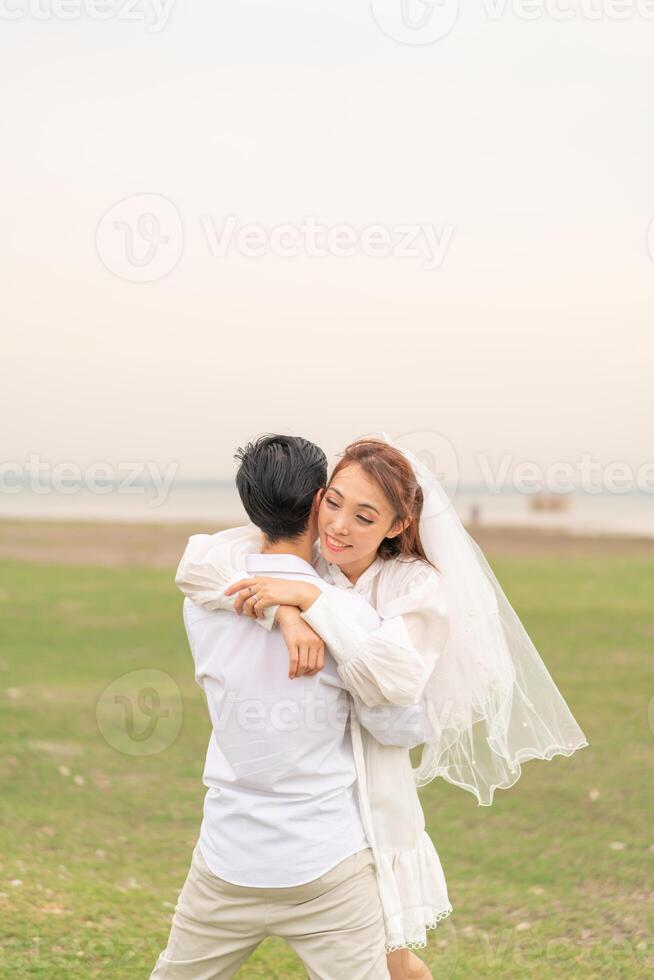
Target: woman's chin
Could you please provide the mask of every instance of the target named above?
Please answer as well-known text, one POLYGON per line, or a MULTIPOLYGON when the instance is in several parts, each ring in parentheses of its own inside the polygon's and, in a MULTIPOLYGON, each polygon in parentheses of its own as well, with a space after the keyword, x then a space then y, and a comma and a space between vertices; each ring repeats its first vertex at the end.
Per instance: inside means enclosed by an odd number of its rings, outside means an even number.
POLYGON ((347 546, 344 548, 338 548, 330 546, 325 535, 321 533, 320 538, 320 549, 323 556, 327 561, 333 564, 339 565, 353 560, 351 556, 353 550, 351 546, 347 546))

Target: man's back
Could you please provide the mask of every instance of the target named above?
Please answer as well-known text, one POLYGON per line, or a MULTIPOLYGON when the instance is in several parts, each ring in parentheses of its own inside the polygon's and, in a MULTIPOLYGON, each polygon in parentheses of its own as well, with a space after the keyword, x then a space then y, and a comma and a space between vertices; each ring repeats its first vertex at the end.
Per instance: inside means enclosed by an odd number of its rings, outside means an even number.
MULTIPOLYGON (((214 873, 232 883, 260 887, 283 887, 313 880, 347 856, 369 845, 360 818, 354 787, 356 775, 348 726, 350 700, 328 651, 323 670, 314 675, 288 679, 288 653, 279 629, 268 633, 250 619, 223 612, 210 612, 184 601, 184 618, 196 667, 196 677, 206 694, 213 727, 203 777, 208 789, 200 838, 201 853, 214 873)), ((293 555, 248 555, 248 573, 309 580, 324 590, 334 588, 322 582, 309 564, 293 555)), ((379 622, 373 610, 360 598, 334 589, 334 600, 364 626, 372 630, 379 622)))

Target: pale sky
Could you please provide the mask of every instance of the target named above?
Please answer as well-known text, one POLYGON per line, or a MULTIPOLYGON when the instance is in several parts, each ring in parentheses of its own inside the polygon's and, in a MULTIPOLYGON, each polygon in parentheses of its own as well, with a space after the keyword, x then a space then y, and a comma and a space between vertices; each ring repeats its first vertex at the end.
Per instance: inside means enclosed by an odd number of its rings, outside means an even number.
POLYGON ((571 1, 572 19, 524 20, 512 6, 466 3, 448 35, 429 44, 402 43, 379 28, 372 6, 391 22, 401 0, 319 0, 174 4, 161 31, 150 31, 156 10, 140 0, 146 20, 120 20, 121 0, 110 3, 111 19, 37 17, 33 9, 57 10, 49 0, 2 0, 0 8, 21 13, 0 25, 2 85, 2 372, 3 462, 35 454, 54 462, 145 460, 179 464, 179 476, 230 476, 234 448, 263 431, 291 432, 318 441, 330 454, 364 432, 441 433, 454 445, 463 478, 477 477, 476 454, 548 463, 591 454, 600 461, 653 459, 654 263, 648 249, 648 228, 654 216, 654 22, 627 5, 628 20, 590 19, 571 1), (302 237, 298 255, 212 253, 205 228, 212 222, 218 236, 230 214, 237 226, 302 228, 308 215, 323 226, 346 225, 356 234, 378 225, 395 241, 402 226, 429 227, 444 249, 437 268, 425 268, 427 240, 416 233, 420 256, 384 255, 307 255, 302 237), (180 216, 182 232, 159 213, 177 262, 155 281, 128 281, 107 251, 127 241, 114 214, 98 225, 114 204, 137 195, 153 195, 180 216))

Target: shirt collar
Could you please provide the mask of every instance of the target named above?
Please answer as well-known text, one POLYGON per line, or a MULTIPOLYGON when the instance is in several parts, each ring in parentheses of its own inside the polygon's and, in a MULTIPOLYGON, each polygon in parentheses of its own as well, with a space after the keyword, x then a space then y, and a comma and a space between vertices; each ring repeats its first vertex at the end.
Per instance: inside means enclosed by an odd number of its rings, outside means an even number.
POLYGON ((317 574, 311 564, 297 556, 289 554, 250 554, 246 556, 246 568, 249 573, 258 574, 265 574, 269 572, 284 572, 292 574, 306 574, 316 578, 317 574))
POLYGON ((351 582, 338 565, 332 563, 328 563, 328 568, 334 584, 341 588, 354 590, 356 592, 360 592, 379 572, 384 564, 384 560, 377 556, 372 563, 359 577, 355 583, 351 582))

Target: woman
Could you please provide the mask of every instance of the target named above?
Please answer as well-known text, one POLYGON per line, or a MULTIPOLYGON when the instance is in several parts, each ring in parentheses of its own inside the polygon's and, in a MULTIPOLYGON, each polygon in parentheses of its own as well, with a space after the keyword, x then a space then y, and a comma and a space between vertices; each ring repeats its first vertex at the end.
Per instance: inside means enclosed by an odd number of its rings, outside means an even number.
MULTIPOLYGON (((328 598, 311 585, 271 578, 244 579, 225 589, 239 569, 238 547, 257 552, 261 544, 252 526, 212 537, 210 567, 215 570, 213 589, 207 589, 207 555, 184 555, 176 579, 187 596, 212 608, 225 608, 225 595, 237 595, 235 609, 256 617, 269 629, 277 605, 296 606, 300 615, 338 655, 338 670, 347 687, 366 704, 420 704, 427 718, 422 765, 414 772, 407 748, 383 744, 361 729, 379 885, 385 919, 389 973, 393 979, 431 976, 426 966, 408 950, 426 946, 426 931, 452 912, 440 861, 427 833, 416 787, 438 775, 472 792, 487 806, 496 787, 512 785, 520 774, 519 760, 570 752, 570 732, 575 728, 575 748, 587 743, 532 647, 527 659, 524 638, 500 601, 501 589, 475 556, 476 568, 465 550, 470 545, 454 533, 460 522, 438 495, 434 479, 414 458, 383 440, 361 440, 348 446, 332 475, 318 509, 319 543, 314 565, 321 576, 335 586, 359 592, 375 607, 383 622, 378 632, 368 636, 354 623, 342 622, 340 630, 324 612, 328 598), (523 668, 536 665, 535 656, 542 667, 538 697, 523 668), (515 703, 527 719, 528 733, 512 734, 519 717, 511 706, 515 703), (547 726, 540 723, 544 698, 550 710, 547 726), (498 640, 500 615, 509 632, 498 640), (459 574, 448 578, 441 566, 459 574), (467 602, 461 626, 461 602, 467 602)), ((314 672, 321 663, 315 658, 299 665, 300 672, 314 672)))

